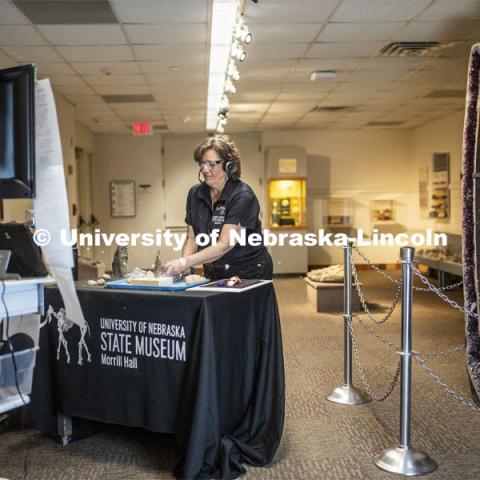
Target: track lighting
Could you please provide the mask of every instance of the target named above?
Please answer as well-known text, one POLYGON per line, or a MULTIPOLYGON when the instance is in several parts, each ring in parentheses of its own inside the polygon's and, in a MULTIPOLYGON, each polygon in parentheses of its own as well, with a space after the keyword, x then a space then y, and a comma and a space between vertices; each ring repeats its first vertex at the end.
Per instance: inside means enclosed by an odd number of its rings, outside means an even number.
POLYGON ((238 61, 243 62, 246 58, 246 53, 237 43, 232 46, 231 54, 231 58, 238 61))
POLYGON ((234 62, 232 60, 229 64, 227 72, 227 77, 231 78, 232 81, 238 81, 240 78, 240 74, 234 62))
POLYGON ((236 93, 236 88, 231 79, 231 78, 228 77, 226 80, 225 85, 225 93, 228 94, 232 94, 236 93))
POLYGON ((237 25, 235 29, 235 36, 236 40, 246 45, 250 44, 252 40, 252 35, 249 31, 247 26, 242 23, 241 25, 237 25))

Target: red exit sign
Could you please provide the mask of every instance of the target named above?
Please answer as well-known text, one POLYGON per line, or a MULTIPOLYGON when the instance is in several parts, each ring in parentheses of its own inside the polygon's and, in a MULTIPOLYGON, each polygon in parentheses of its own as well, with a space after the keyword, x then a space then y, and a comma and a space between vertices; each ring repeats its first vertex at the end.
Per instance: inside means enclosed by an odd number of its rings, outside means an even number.
POLYGON ((135 136, 145 136, 152 135, 153 133, 152 123, 149 121, 145 121, 141 122, 133 122, 132 125, 132 134, 135 136))

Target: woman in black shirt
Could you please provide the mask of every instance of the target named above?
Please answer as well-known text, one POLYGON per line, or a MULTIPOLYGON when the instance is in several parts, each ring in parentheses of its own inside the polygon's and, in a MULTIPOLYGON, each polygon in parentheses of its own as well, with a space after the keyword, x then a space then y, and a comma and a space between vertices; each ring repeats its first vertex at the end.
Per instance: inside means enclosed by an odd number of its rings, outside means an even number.
POLYGON ((258 199, 250 186, 240 180, 241 170, 241 160, 237 147, 228 136, 216 136, 205 139, 194 151, 194 158, 199 168, 199 181, 203 175, 204 180, 191 188, 188 194, 186 211, 187 239, 183 247, 181 258, 167 263, 168 273, 172 274, 184 271, 191 267, 203 264, 205 277, 215 280, 235 276, 250 279, 271 279, 273 271, 272 260, 263 244, 253 246, 247 241, 251 234, 261 234, 260 209, 258 199), (196 236, 200 234, 214 235, 218 234, 217 241, 206 246, 197 246, 196 236), (246 239, 246 245, 230 243, 230 239, 232 230, 246 239))

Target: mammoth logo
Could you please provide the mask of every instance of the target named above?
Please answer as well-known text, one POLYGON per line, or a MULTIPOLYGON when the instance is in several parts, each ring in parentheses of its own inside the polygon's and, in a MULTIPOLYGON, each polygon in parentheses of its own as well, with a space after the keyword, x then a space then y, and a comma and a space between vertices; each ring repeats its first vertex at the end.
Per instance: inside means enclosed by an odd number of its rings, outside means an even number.
MULTIPOLYGON (((59 360, 62 346, 63 346, 66 355, 67 363, 70 363, 70 354, 68 348, 68 344, 65 338, 64 333, 71 329, 76 324, 69 319, 66 314, 65 308, 60 308, 57 313, 50 304, 45 316, 45 321, 39 326, 42 327, 56 318, 57 322, 58 337, 57 360, 59 360)), ((88 323, 83 326, 79 326, 81 332, 81 336, 78 345, 78 364, 83 366, 83 350, 85 349, 87 356, 87 361, 91 363, 91 355, 85 341, 85 336, 88 330, 88 323)))

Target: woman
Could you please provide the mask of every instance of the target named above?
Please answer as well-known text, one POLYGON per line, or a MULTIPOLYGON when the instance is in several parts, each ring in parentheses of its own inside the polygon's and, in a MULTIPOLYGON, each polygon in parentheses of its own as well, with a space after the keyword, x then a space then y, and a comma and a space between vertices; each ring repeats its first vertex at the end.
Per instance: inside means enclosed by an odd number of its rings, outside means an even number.
POLYGON ((203 175, 204 180, 191 188, 188 194, 186 210, 187 238, 182 251, 182 258, 166 263, 168 274, 177 274, 197 265, 203 264, 205 277, 214 280, 238 276, 245 279, 271 279, 273 271, 272 259, 264 246, 251 246, 247 239, 251 233, 261 234, 261 223, 259 219, 259 203, 251 187, 240 180, 241 170, 241 161, 238 149, 232 140, 227 136, 207 137, 194 151, 194 159, 199 168, 199 181, 203 175), (201 233, 210 235, 216 230, 220 232, 217 242, 204 247, 198 247, 195 237, 201 233), (231 232, 238 232, 245 228, 246 245, 230 242, 231 232))

